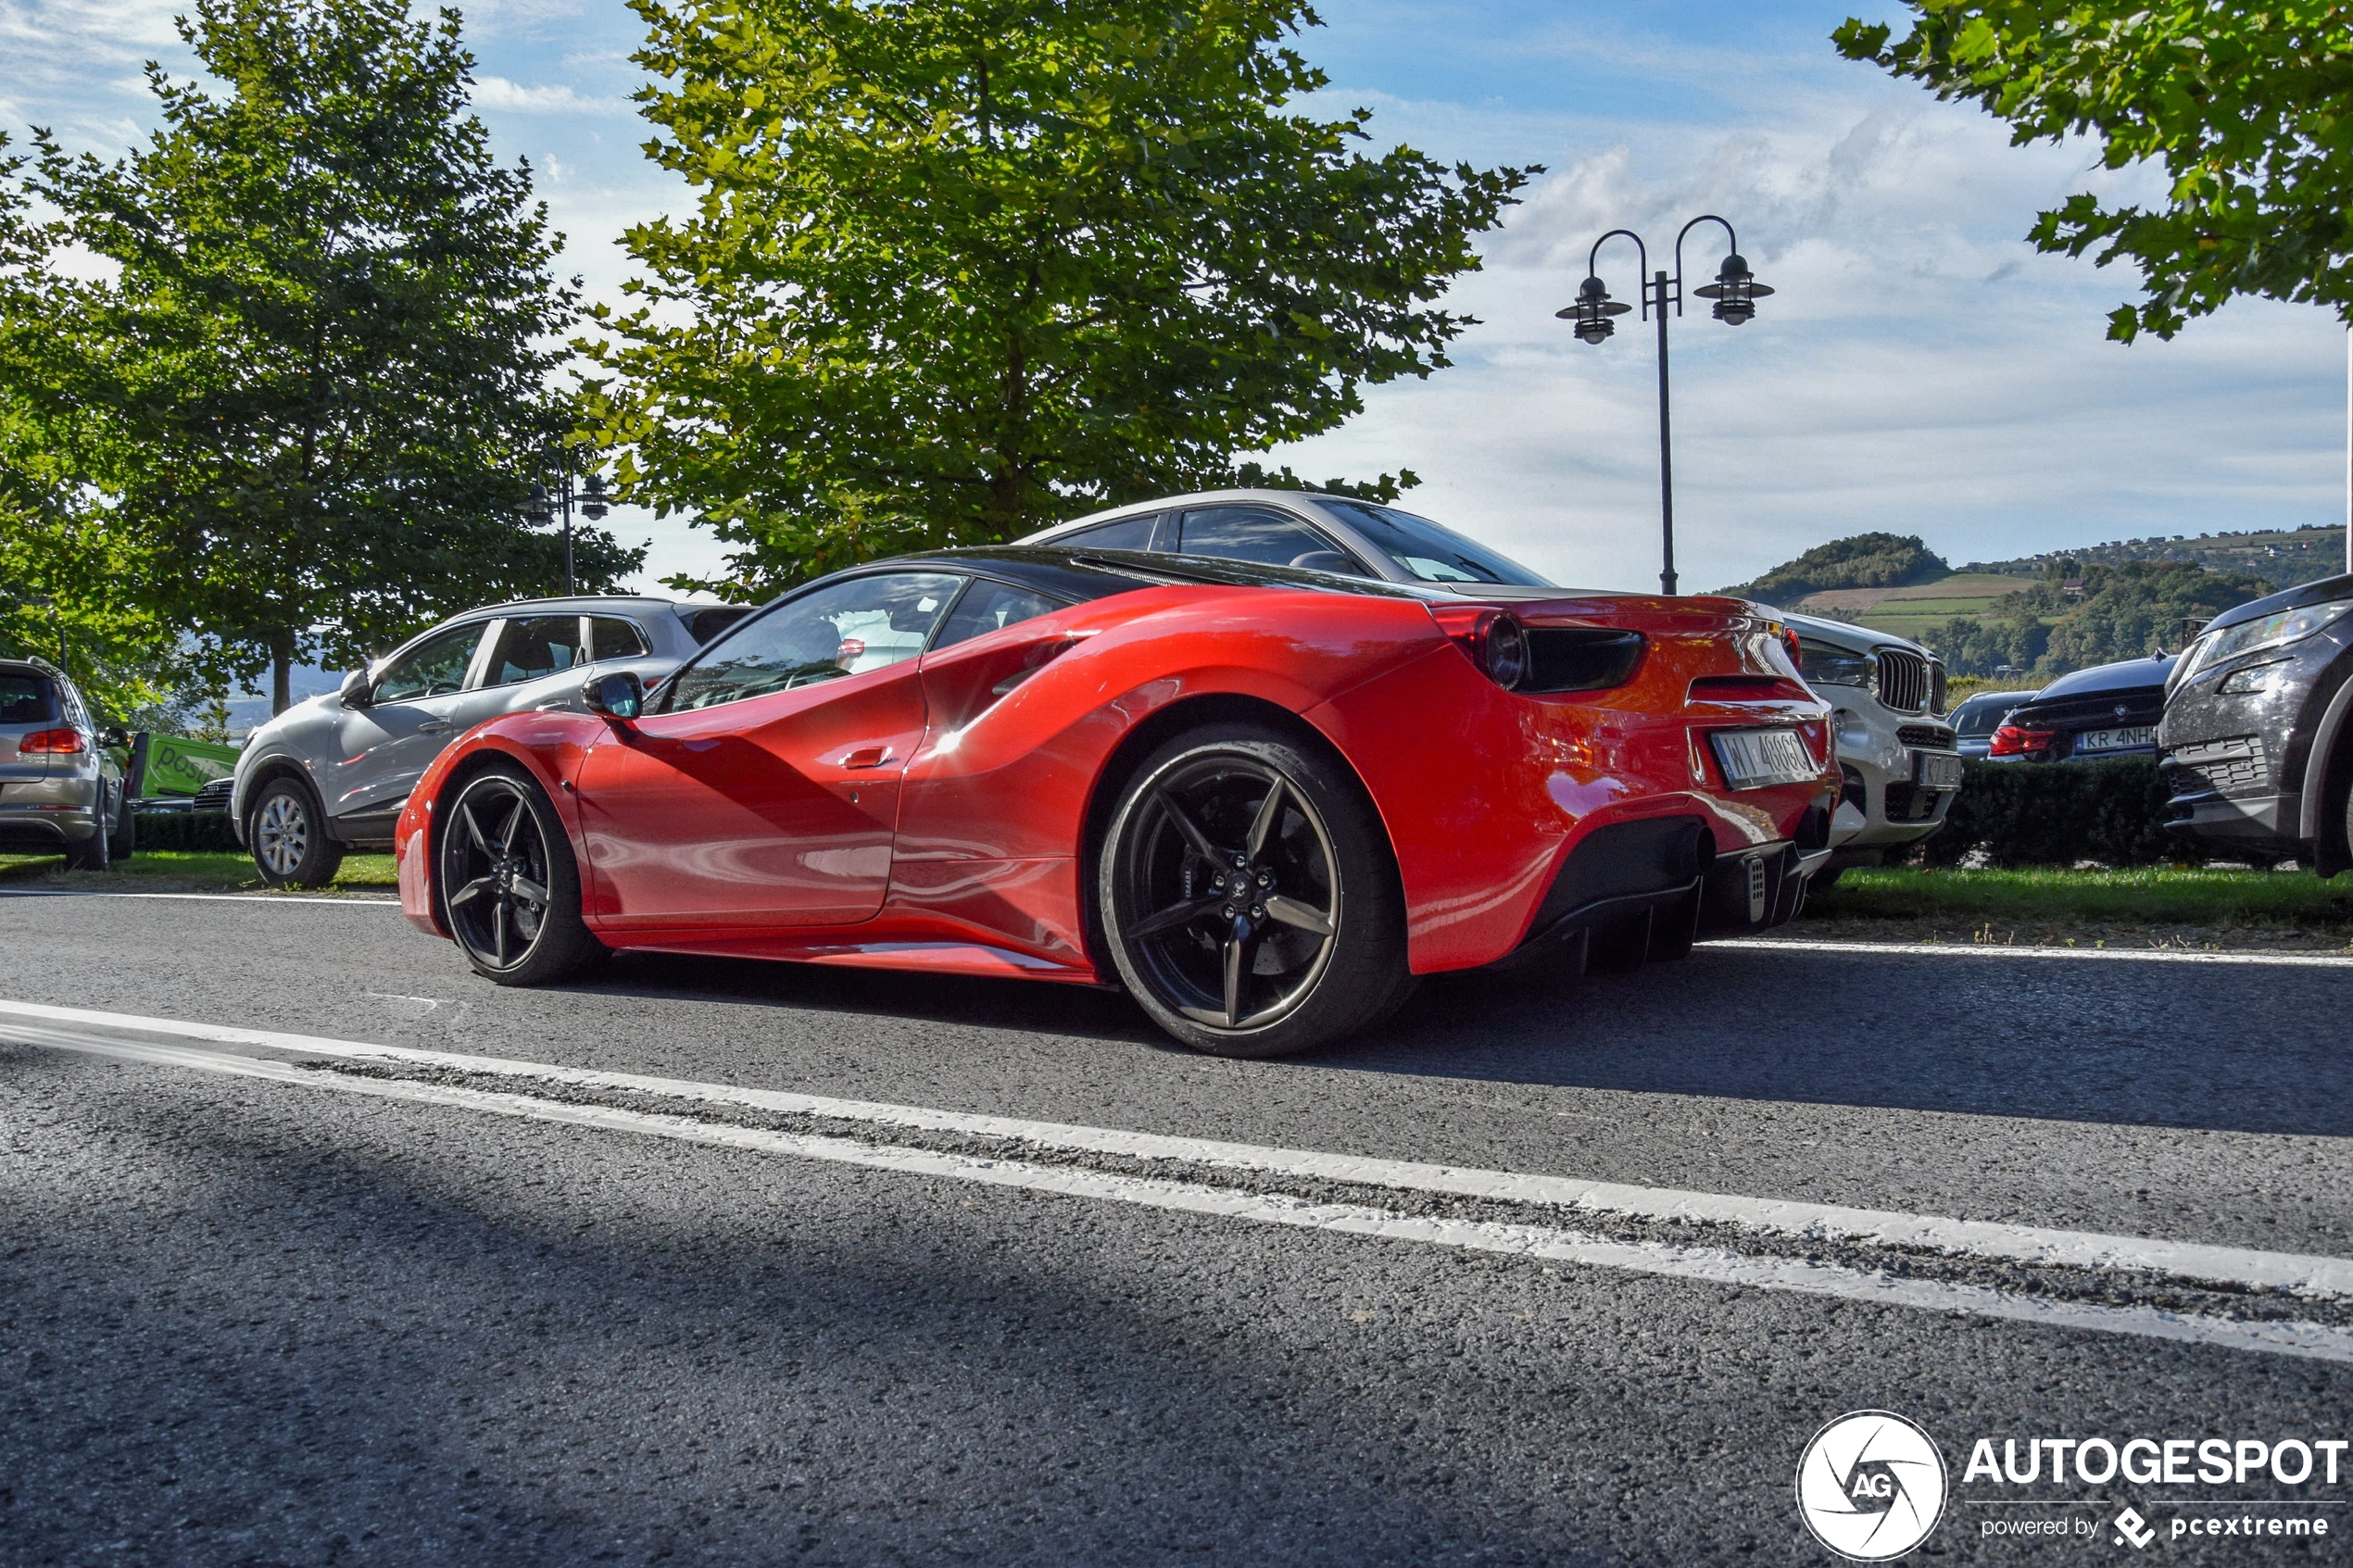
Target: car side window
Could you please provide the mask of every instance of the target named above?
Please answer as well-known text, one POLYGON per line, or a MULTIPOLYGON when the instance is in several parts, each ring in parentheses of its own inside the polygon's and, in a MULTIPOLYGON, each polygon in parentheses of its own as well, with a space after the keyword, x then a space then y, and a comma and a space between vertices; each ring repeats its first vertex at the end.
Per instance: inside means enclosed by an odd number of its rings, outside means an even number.
POLYGON ((957 604, 931 646, 935 651, 1064 607, 1058 602, 1040 594, 985 579, 975 580, 957 604))
POLYGON ((1056 544, 1063 546, 1147 551, 1152 549, 1157 514, 1149 514, 1114 521, 1063 536, 1056 544))
POLYGON ((564 671, 586 661, 580 642, 581 617, 573 615, 510 618, 506 621, 497 640, 484 684, 490 686, 516 684, 564 671))
POLYGON ((897 572, 856 577, 801 596, 746 623, 703 651, 670 683, 664 711, 701 709, 884 668, 919 655, 963 579, 945 573, 897 572))
POLYGON ((374 702, 390 703, 459 692, 482 637, 483 626, 478 621, 433 635, 395 659, 374 684, 374 702))
POLYGON ((1327 539, 1300 521, 1272 508, 1256 507, 1222 507, 1189 510, 1181 515, 1178 548, 1181 554, 1278 566, 1297 566, 1364 575, 1363 568, 1327 539))
POLYGON ((646 657, 650 651, 641 630, 634 621, 613 617, 591 618, 591 651, 589 657, 596 660, 646 657))

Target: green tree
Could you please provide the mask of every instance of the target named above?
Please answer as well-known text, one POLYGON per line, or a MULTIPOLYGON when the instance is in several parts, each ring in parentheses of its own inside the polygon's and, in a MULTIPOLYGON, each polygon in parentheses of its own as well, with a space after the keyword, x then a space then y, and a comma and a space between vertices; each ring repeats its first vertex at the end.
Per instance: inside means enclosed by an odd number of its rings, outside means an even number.
POLYGON ((166 718, 186 676, 174 637, 152 615, 120 601, 113 590, 125 575, 122 552, 109 531, 96 477, 107 465, 107 429, 82 398, 87 368, 106 352, 91 329, 89 307, 95 291, 60 277, 52 259, 64 236, 59 221, 33 220, 23 178, 27 161, 0 134, 0 656, 41 656, 61 661, 104 722, 132 724, 166 718))
POLYGON ((1775 568, 1751 583, 1724 588, 1721 593, 1780 604, 1794 604, 1814 593, 1835 589, 1903 586, 1939 580, 1951 572, 1947 562, 1925 546, 1921 537, 1869 533, 1831 541, 1775 568))
POLYGON ((2040 582, 2004 596, 1987 621, 1957 617, 1924 639, 1957 674, 1990 675, 2000 663, 2034 671, 2045 679, 2092 666, 2146 656, 2158 648, 2176 652, 2184 645, 2183 621, 2202 621, 2272 590, 2264 580, 2245 574, 2210 571, 2191 562, 2132 561, 2114 566, 2094 564, 2082 569, 2082 596, 2070 599, 2063 584, 2076 574, 2073 562, 2060 561, 2040 582))
POLYGON ((598 318, 613 335, 591 350, 612 379, 594 386, 601 439, 623 448, 623 493, 691 516, 741 548, 731 560, 738 593, 907 547, 999 541, 1099 504, 1233 481, 1233 457, 1330 429, 1359 408, 1362 384, 1430 373, 1469 319, 1434 307, 1531 170, 1445 169, 1409 148, 1364 153, 1365 110, 1333 121, 1285 111, 1289 100, 1326 83, 1284 40, 1318 20, 1296 0, 631 0, 649 28, 644 115, 663 132, 648 152, 701 193, 692 214, 632 229, 640 308, 598 318))
MULTIPOLYGON (((72 237, 120 267, 94 310, 105 354, 88 369, 89 400, 113 421, 117 449, 106 521, 124 568, 123 598, 187 631, 208 672, 245 681, 270 668, 275 706, 286 705, 291 665, 307 658, 352 662, 426 620, 476 602, 560 586, 560 546, 517 518, 525 485, 573 427, 570 399, 550 385, 560 354, 544 345, 577 317, 573 296, 547 274, 559 240, 531 198, 528 168, 500 168, 466 101, 471 69, 454 11, 412 23, 397 0, 202 0, 180 30, 226 95, 146 68, 164 123, 145 146, 116 164, 69 156, 43 132, 40 190, 66 214, 72 237)), ((579 540, 580 578, 600 587, 637 563, 605 534, 587 530, 579 540)))
POLYGON ((2239 293, 2324 304, 2353 320, 2353 11, 2341 0, 2268 0, 2260 6, 2227 6, 2217 0, 1907 0, 1915 17, 1906 36, 1850 18, 1832 36, 1840 52, 1932 87, 1940 97, 1973 100, 2011 125, 2014 144, 2086 135, 2098 140, 2108 168, 2159 163, 2171 182, 2162 207, 2108 206, 2085 194, 2041 214, 2030 235, 2040 249, 2078 257, 2097 246, 2099 264, 2129 259, 2142 270, 2145 298, 2113 312, 2109 335, 2127 342, 2145 330, 2165 338, 2239 293))

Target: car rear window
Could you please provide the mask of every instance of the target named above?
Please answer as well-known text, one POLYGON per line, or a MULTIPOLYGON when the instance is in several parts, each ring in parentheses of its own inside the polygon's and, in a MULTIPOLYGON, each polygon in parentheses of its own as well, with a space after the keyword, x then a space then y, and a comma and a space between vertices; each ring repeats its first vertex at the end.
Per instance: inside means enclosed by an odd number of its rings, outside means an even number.
POLYGON ((1353 527, 1417 579, 1436 583, 1478 583, 1534 586, 1552 586, 1544 578, 1508 558, 1424 518, 1391 508, 1318 496, 1317 503, 1353 527))
POLYGON ((56 685, 43 675, 22 672, 0 672, 0 725, 39 724, 55 722, 59 715, 56 685))
POLYGON ((756 606, 728 605, 688 609, 681 611, 681 621, 688 633, 698 645, 709 643, 753 611, 756 606))

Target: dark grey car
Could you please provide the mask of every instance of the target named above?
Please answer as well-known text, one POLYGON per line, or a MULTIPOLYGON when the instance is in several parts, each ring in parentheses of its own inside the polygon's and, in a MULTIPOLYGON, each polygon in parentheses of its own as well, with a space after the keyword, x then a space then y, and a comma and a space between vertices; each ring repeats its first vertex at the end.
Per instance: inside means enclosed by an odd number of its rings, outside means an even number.
POLYGON ((64 853, 69 870, 100 870, 131 853, 132 827, 120 767, 108 753, 77 689, 60 669, 40 659, 0 659, 0 851, 40 855, 64 853))
POLYGON ((2169 827, 2259 860, 2296 857, 2325 877, 2353 866, 2353 574, 2314 582, 2238 607, 2213 620, 2180 659, 2169 688, 2158 739, 2164 775, 2171 791, 2169 827))
POLYGON ((331 881, 346 850, 389 849, 395 824, 410 789, 441 750, 474 726, 507 712, 581 708, 581 688, 590 673, 631 671, 649 685, 671 673, 699 646, 751 610, 751 607, 684 604, 653 597, 585 596, 521 602, 472 610, 430 630, 345 681, 340 691, 298 704, 254 731, 238 759, 230 802, 231 822, 265 880, 276 885, 313 885, 331 881))

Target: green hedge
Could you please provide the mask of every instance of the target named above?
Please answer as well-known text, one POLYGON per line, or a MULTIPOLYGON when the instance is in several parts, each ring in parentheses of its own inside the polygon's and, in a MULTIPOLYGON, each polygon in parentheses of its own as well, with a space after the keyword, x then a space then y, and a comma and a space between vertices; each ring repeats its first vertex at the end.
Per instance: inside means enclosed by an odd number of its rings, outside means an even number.
POLYGON ((139 811, 135 813, 137 847, 149 850, 212 851, 236 852, 242 848, 233 833, 227 812, 216 811, 139 811))
POLYGON ((1923 845, 1927 864, 1950 867, 1973 851, 1982 848, 1995 866, 2070 865, 2087 859, 2115 867, 2205 861, 2213 854, 2192 839, 2165 831, 2168 792, 2153 759, 2130 759, 2105 762, 2029 763, 1965 762, 1964 782, 1944 828, 1923 845))

